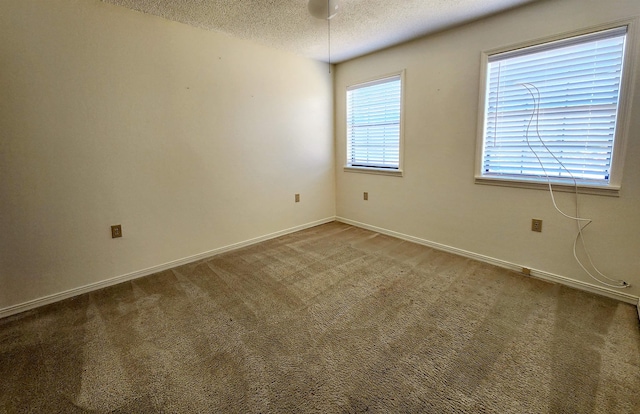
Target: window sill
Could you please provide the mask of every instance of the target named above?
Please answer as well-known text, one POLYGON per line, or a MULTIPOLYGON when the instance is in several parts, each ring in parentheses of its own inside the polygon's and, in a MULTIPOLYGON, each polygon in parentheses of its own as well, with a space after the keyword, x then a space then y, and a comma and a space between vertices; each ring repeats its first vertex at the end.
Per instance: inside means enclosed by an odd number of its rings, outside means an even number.
MULTIPOLYGON (((475 184, 522 188, 528 189, 545 190, 549 189, 548 183, 544 182, 508 179, 492 177, 475 177, 475 184)), ((578 184, 578 193, 583 194, 599 195, 606 196, 619 197, 620 193, 620 186, 599 186, 593 185, 591 186, 578 184)), ((571 184, 555 183, 552 180, 552 187, 554 191, 575 193, 575 186, 571 184)))
POLYGON ((368 167, 362 167, 344 166, 344 172, 351 172, 371 174, 392 176, 403 177, 403 171, 399 169, 391 169, 368 167))

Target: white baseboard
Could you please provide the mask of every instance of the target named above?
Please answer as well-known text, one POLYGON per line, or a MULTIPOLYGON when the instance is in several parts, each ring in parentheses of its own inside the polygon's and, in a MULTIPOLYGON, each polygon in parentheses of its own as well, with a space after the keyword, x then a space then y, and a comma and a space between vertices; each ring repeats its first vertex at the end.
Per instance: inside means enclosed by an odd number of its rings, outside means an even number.
MULTIPOLYGON (((440 250, 512 270, 520 273, 524 267, 528 267, 487 256, 412 236, 386 229, 359 222, 341 217, 336 217, 336 221, 341 222, 398 238, 416 243, 440 250)), ((640 298, 636 296, 606 288, 547 272, 535 269, 531 269, 530 276, 541 279, 557 283, 611 298, 632 304, 637 304, 640 318, 640 298)))
POLYGON ((335 221, 335 216, 323 219, 290 228, 251 239, 218 248, 144 269, 111 278, 36 299, 19 304, 0 309, 0 319, 52 303, 131 280, 146 276, 169 269, 244 247, 309 228, 335 221))
MULTIPOLYGON (((220 254, 309 228, 334 221, 341 222, 423 245, 515 271, 520 272, 524 266, 475 253, 375 226, 340 217, 330 217, 290 228, 194 255, 155 266, 86 285, 0 309, 0 319, 42 306, 93 291, 149 275, 220 254)), ((531 269, 531 276, 619 300, 628 303, 637 305, 638 315, 640 319, 640 298, 635 296, 590 284, 540 270, 531 269)))

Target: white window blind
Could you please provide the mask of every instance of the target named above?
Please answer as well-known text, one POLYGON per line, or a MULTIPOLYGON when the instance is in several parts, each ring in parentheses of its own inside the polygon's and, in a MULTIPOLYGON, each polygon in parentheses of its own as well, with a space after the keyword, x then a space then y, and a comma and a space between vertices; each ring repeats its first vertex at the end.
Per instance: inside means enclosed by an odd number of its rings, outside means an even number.
POLYGON ((576 178, 580 184, 609 184, 613 149, 615 141, 624 49, 627 30, 627 26, 489 56, 488 60, 482 165, 482 175, 540 180, 576 178), (537 120, 534 112, 536 101, 523 84, 533 85, 539 93, 537 120), (531 148, 537 153, 544 168, 540 164, 531 148), (557 160, 545 149, 545 145, 555 156, 557 160))
POLYGON ((401 74, 347 88, 347 165, 354 167, 370 167, 374 168, 399 169, 400 155, 401 85, 401 74))

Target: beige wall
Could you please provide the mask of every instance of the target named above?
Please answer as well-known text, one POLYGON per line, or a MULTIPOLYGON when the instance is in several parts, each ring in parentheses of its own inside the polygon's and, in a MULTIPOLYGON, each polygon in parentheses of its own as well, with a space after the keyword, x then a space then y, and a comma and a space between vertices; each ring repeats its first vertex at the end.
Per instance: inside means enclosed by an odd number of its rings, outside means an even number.
MULTIPOLYGON (((575 263, 572 252, 575 224, 555 213, 548 193, 543 191, 478 185, 473 184, 478 106, 480 55, 482 51, 590 27, 640 14, 640 3, 636 0, 556 0, 544 1, 338 65, 336 72, 336 142, 337 216, 514 264, 597 285, 575 263), (347 85, 406 68, 404 178, 342 172, 345 161, 345 89, 347 85), (532 217, 544 219, 543 233, 529 231, 532 217), (369 191, 369 201, 363 201, 362 192, 369 191)), ((595 220, 585 232, 595 263, 605 272, 616 278, 623 278, 635 286, 624 293, 640 296, 640 115, 639 52, 636 56, 635 96, 621 194, 620 198, 584 195, 580 197, 581 214, 595 220)), ((571 195, 558 194, 559 205, 571 211, 571 195)))
POLYGON ((224 36, 91 0, 2 0, 0 10, 0 309, 181 259, 207 251, 335 216, 332 80, 327 65, 224 36), (110 239, 111 224, 123 224, 123 239, 110 239), (302 202, 294 203, 294 193, 301 193, 302 202))

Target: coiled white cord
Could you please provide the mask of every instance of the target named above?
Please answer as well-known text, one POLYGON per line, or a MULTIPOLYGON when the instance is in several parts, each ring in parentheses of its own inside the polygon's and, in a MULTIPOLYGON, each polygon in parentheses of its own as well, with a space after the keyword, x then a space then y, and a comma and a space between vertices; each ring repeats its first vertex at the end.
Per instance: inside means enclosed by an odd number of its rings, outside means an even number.
POLYGON ((539 89, 534 85, 530 83, 519 84, 525 87, 534 100, 534 110, 528 123, 526 131, 526 141, 529 148, 535 156, 543 171, 549 187, 550 196, 555 209, 565 217, 574 220, 577 226, 577 231, 573 246, 573 254, 575 259, 582 269, 591 277, 598 282, 609 287, 622 289, 631 287, 626 281, 613 279, 603 274, 594 264, 588 249, 584 238, 583 231, 588 225, 592 223, 592 219, 580 217, 578 209, 578 185, 575 177, 547 146, 540 135, 539 130, 539 116, 540 94, 539 89), (576 211, 574 216, 565 213, 557 206, 550 178, 540 158, 531 145, 529 139, 529 131, 535 118, 535 129, 538 139, 544 148, 553 158, 569 175, 573 182, 575 190, 575 203, 576 211), (588 270, 579 258, 577 254, 577 242, 580 241, 590 265, 600 276, 617 284, 608 283, 599 279, 588 270), (536 94, 531 91, 535 90, 536 94))

